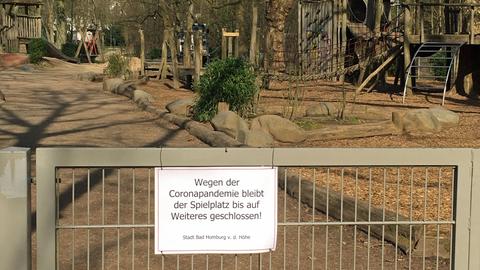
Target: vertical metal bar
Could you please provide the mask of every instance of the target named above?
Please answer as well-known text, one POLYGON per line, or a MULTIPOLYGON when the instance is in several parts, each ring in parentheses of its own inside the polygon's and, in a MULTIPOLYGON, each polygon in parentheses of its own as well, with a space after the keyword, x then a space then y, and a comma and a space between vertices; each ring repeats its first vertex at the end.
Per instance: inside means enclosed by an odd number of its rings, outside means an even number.
POLYGON ((220 255, 220 270, 223 270, 224 259, 223 255, 220 255))
MULTIPOLYGON (((382 217, 382 221, 385 222, 385 218, 386 200, 386 168, 383 168, 383 198, 382 217)), ((382 234, 381 253, 381 269, 384 269, 384 265, 385 239, 385 225, 382 225, 382 234)))
MULTIPOLYGON (((56 211, 56 220, 55 225, 59 225, 60 214, 59 199, 59 193, 60 179, 58 175, 58 169, 56 169, 55 172, 55 191, 56 211)), ((56 265, 56 269, 59 269, 60 260, 60 250, 58 247, 56 250, 56 261, 57 259, 56 265)), ((55 232, 56 238, 55 236, 56 246, 59 247, 60 245, 59 232, 56 228, 55 232)))
MULTIPOLYGON (((300 168, 298 175, 298 180, 299 194, 298 203, 297 208, 298 206, 297 218, 297 222, 301 222, 301 206, 302 188, 301 189, 302 179, 301 170, 300 168)), ((300 250, 300 226, 297 226, 297 270, 300 270, 300 255, 301 257, 300 250)))
MULTIPOLYGON (((316 170, 317 169, 313 168, 313 183, 312 196, 313 200, 312 209, 312 221, 314 224, 315 220, 315 216, 316 200, 316 174, 316 170)), ((316 226, 312 225, 311 236, 312 234, 311 243, 311 269, 313 270, 315 265, 315 227, 316 226)))
MULTIPOLYGON (((253 268, 253 256, 251 253, 249 256, 249 269, 252 270, 253 268)), ((207 268, 208 270, 208 267, 207 268)))
MULTIPOLYGON (((427 215, 426 211, 427 207, 427 198, 428 192, 427 194, 428 182, 428 167, 426 167, 425 170, 425 177, 424 196, 424 209, 423 214, 424 212, 423 221, 426 221, 427 219, 427 215)), ((423 244, 422 263, 422 269, 424 270, 426 266, 426 225, 423 225, 423 244)))
MULTIPOLYGON (((343 222, 343 218, 344 204, 343 206, 344 198, 344 168, 342 168, 341 171, 341 188, 340 186, 341 192, 340 190, 341 194, 340 215, 340 222, 343 222)), ((339 269, 342 269, 343 257, 343 225, 340 225, 340 233, 339 252, 339 269)))
POLYGON ((176 269, 179 270, 180 270, 180 260, 179 255, 176 255, 176 269))
POLYGON ((479 210, 471 206, 476 206, 480 205, 479 198, 480 200, 480 161, 479 159, 480 151, 476 149, 472 151, 472 181, 471 200, 470 223, 475 225, 470 227, 470 244, 469 269, 480 269, 480 256, 476 256, 476 254, 480 254, 480 245, 478 244, 480 237, 480 232, 478 224, 480 224, 480 215, 479 210))
MULTIPOLYGON (((132 223, 134 226, 135 222, 135 186, 136 188, 135 181, 135 169, 132 169, 132 223)), ((135 268, 135 228, 132 228, 132 270, 136 269, 135 268)))
POLYGON ((272 270, 272 252, 270 249, 269 256, 269 270, 272 270))
MULTIPOLYGON (((411 170, 410 181, 410 202, 409 217, 409 221, 412 222, 413 220, 413 185, 414 173, 414 169, 412 166, 411 170)), ((412 269, 412 251, 413 253, 412 244, 412 239, 413 229, 411 224, 409 227, 409 269, 412 269)))
MULTIPOLYGON (((120 225, 120 210, 121 192, 120 169, 117 169, 117 225, 120 225)), ((117 270, 121 269, 120 268, 120 230, 121 229, 117 228, 117 270)))
MULTIPOLYGON (((442 168, 439 168, 438 183, 437 209, 437 220, 439 223, 441 219, 440 217, 441 211, 440 213, 441 195, 441 186, 442 172, 442 168)), ((437 231, 436 234, 436 265, 435 269, 438 270, 439 266, 439 259, 440 233, 440 226, 438 223, 436 226, 437 231)))
MULTIPOLYGON (((357 222, 358 208, 358 168, 356 168, 355 171, 355 186, 354 197, 355 201, 354 212, 354 221, 357 222)), ((356 269, 357 243, 357 225, 354 225, 354 239, 353 262, 353 268, 354 270, 356 269)))
MULTIPOLYGON (((453 168, 451 174, 452 172, 451 183, 451 193, 450 202, 451 200, 450 208, 451 206, 450 215, 450 220, 453 221, 455 220, 455 213, 454 215, 455 209, 455 182, 456 176, 455 178, 456 172, 456 168, 453 168)), ((451 224, 450 227, 450 248, 449 269, 453 269, 454 251, 454 244, 455 246, 454 239, 454 228, 451 224)))
MULTIPOLYGON (((326 222, 328 223, 329 221, 329 198, 330 172, 330 168, 327 168, 326 191, 326 222)), ((328 269, 328 255, 329 235, 329 226, 327 225, 325 228, 325 269, 328 269)))
MULTIPOLYGON (((75 171, 76 170, 72 169, 72 212, 72 225, 75 226, 75 171)), ((75 268, 75 233, 76 229, 72 230, 72 270, 76 269, 75 268)))
POLYGON ((235 254, 234 261, 234 269, 237 270, 238 270, 238 254, 235 254))
MULTIPOLYGON (((400 197, 400 169, 398 166, 397 171, 397 180, 396 199, 396 222, 400 221, 399 220, 400 197)), ((398 244, 399 232, 399 228, 398 224, 396 224, 395 229, 395 270, 399 269, 398 268, 398 244)))
MULTIPOLYGON (((368 219, 369 223, 371 220, 371 209, 372 195, 371 191, 372 187, 372 170, 373 169, 369 168, 369 176, 368 199, 368 219)), ((371 225, 368 225, 367 236, 367 269, 370 269, 370 257, 371 233, 371 225)))
MULTIPOLYGON (((105 225, 105 171, 106 170, 102 169, 102 225, 105 225)), ((106 229, 102 228, 102 241, 101 268, 102 270, 105 269, 105 230, 106 229)))
POLYGON ((261 253, 259 254, 258 255, 258 268, 259 270, 263 269, 263 260, 262 253, 261 253))
POLYGON ((191 255, 191 270, 194 270, 194 255, 191 255))
MULTIPOLYGON (((90 225, 90 182, 90 169, 88 169, 87 172, 87 225, 90 225)), ((90 269, 90 229, 87 229, 87 270, 90 269)))
MULTIPOLYGON (((284 195, 283 210, 284 210, 283 217, 283 222, 286 223, 287 221, 287 210, 286 212, 287 206, 287 182, 288 170, 287 168, 283 171, 285 172, 284 179, 284 192, 283 197, 284 195)), ((286 263, 287 251, 287 247, 286 234, 287 236, 286 230, 286 226, 283 226, 283 245, 284 249, 283 256, 283 269, 286 270, 286 263)))
MULTIPOLYGON (((147 196, 147 223, 150 224, 151 220, 151 169, 148 169, 148 173, 147 196)), ((151 229, 150 226, 147 230, 147 269, 150 270, 150 256, 151 250, 150 241, 151 233, 151 229)), ((192 256, 192 270, 193 270, 193 254, 192 256)))
POLYGON ((206 269, 208 270, 209 268, 209 256, 207 253, 206 258, 206 269))

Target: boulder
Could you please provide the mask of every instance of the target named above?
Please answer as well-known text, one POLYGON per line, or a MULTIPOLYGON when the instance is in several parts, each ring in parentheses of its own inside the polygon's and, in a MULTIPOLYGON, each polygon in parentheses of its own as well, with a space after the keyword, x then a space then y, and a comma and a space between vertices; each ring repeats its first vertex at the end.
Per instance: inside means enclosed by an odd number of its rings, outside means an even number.
POLYGON ((118 78, 111 78, 113 79, 108 79, 104 80, 103 85, 103 91, 115 93, 117 90, 124 82, 122 79, 118 78))
POLYGON ((443 130, 441 129, 457 126, 459 122, 459 118, 458 114, 443 108, 437 107, 429 109, 421 109, 411 110, 405 113, 399 112, 393 112, 392 119, 396 126, 401 129, 405 132, 411 134, 429 134, 443 130))
POLYGON ((256 118, 252 121, 251 130, 262 130, 272 135, 275 140, 286 143, 298 143, 304 141, 307 137, 306 133, 296 124, 291 121, 276 115, 265 115, 256 118))
POLYGON ((441 125, 441 128, 448 128, 457 126, 459 124, 460 118, 458 114, 452 111, 446 109, 442 107, 437 106, 430 109, 433 115, 441 125))
POLYGON ((413 110, 406 113, 402 120, 403 126, 403 130, 408 133, 432 133, 440 130, 441 128, 440 124, 429 109, 419 109, 417 110, 413 110))
POLYGON ((99 82, 103 81, 103 74, 96 73, 92 72, 84 72, 86 73, 81 73, 77 75, 77 79, 81 81, 99 82))
POLYGON ((180 99, 172 102, 167 105, 166 108, 169 112, 173 114, 182 116, 186 116, 190 115, 190 108, 193 106, 194 102, 192 98, 187 98, 183 99, 180 99))
POLYGON ((306 111, 306 115, 309 117, 329 116, 333 116, 337 114, 338 110, 336 106, 332 103, 326 102, 321 102, 318 104, 316 104, 308 107, 306 111))
POLYGON ((306 113, 306 107, 304 106, 298 106, 296 107, 280 105, 269 105, 271 106, 260 107, 258 111, 258 113, 265 115, 270 115, 287 116, 292 115, 292 111, 294 117, 304 117, 306 113))
POLYGON ((243 142, 242 143, 248 146, 253 147, 273 147, 274 143, 274 138, 268 133, 263 130, 259 129, 260 130, 252 130, 248 132, 247 133, 243 142))
POLYGON ((249 131, 247 122, 235 113, 231 111, 223 112, 216 115, 211 121, 212 125, 216 131, 220 131, 225 133, 231 137, 241 142, 245 140, 246 135, 249 131))
POLYGON ((142 90, 134 90, 133 93, 133 101, 138 104, 144 105, 148 105, 152 102, 154 101, 153 97, 148 93, 142 90))

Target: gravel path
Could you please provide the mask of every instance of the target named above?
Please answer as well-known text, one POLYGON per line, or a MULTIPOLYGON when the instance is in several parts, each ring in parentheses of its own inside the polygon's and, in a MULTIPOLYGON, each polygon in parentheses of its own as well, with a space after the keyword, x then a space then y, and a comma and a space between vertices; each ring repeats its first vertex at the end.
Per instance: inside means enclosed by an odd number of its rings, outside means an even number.
POLYGON ((11 146, 35 147, 64 146, 87 147, 153 147, 168 146, 172 147, 185 146, 205 146, 202 142, 176 126, 161 120, 151 114, 142 111, 126 98, 101 92, 102 85, 98 83, 82 82, 75 79, 75 74, 88 70, 101 72, 101 66, 91 66, 75 65, 53 61, 50 67, 26 72, 18 69, 4 70, 0 71, 0 88, 5 95, 7 102, 0 106, 0 148, 11 146))

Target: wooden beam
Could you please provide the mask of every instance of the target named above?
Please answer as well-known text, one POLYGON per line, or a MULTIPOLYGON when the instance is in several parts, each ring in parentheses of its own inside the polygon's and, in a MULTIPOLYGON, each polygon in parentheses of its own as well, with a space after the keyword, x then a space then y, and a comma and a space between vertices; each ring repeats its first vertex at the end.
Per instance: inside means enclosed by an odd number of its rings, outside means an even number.
POLYGON ((140 41, 140 51, 141 69, 141 75, 144 76, 145 74, 145 40, 144 33, 143 29, 139 29, 140 41))
MULTIPOLYGON (((404 12, 404 46, 403 44, 404 52, 404 74, 407 74, 407 71, 410 66, 411 62, 410 41, 412 25, 410 7, 406 5, 404 12)), ((405 82, 407 89, 407 93, 411 94, 412 92, 412 84, 411 79, 410 81, 406 75, 405 77, 405 82)))
POLYGON ((361 92, 366 85, 377 75, 383 70, 391 65, 395 59, 399 56, 401 52, 401 48, 398 48, 393 51, 393 52, 377 69, 370 74, 356 90, 356 92, 357 94, 361 92))
POLYGON ((228 51, 227 53, 228 48, 227 39, 225 35, 226 31, 226 29, 224 28, 222 28, 222 37, 221 44, 222 52, 221 50, 222 59, 226 59, 228 55, 228 51))

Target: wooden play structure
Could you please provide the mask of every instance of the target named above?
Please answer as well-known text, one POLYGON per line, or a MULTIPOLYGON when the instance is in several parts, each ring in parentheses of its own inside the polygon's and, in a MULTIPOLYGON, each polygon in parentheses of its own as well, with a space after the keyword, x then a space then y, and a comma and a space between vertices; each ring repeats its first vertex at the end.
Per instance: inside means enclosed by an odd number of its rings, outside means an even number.
POLYGON ((102 51, 101 44, 101 31, 94 25, 90 25, 82 31, 78 33, 79 37, 78 39, 79 41, 76 53, 74 58, 86 59, 89 63, 93 63, 97 56, 101 55, 102 51))
POLYGON ((221 43, 222 47, 222 59, 225 59, 229 57, 238 57, 239 55, 239 44, 240 34, 239 30, 235 30, 234 32, 228 32, 226 28, 222 28, 222 39, 221 43))
POLYGON ((383 1, 363 0, 300 0, 298 6, 298 28, 294 35, 288 35, 285 41, 285 72, 266 72, 265 78, 282 81, 335 80, 343 81, 347 75, 356 78, 357 94, 366 88, 372 89, 389 67, 396 63, 397 69, 395 83, 402 82, 404 99, 409 92, 416 91, 438 92, 443 94, 442 105, 447 93, 455 83, 457 89, 468 94, 468 90, 474 88, 470 82, 468 89, 461 89, 465 78, 476 72, 480 74, 480 59, 475 51, 480 48, 480 38, 477 34, 475 26, 480 5, 474 1, 438 0, 383 1), (292 42, 292 36, 298 37, 296 44, 292 42))
POLYGON ((0 51, 27 53, 27 44, 32 39, 41 37, 41 28, 42 30, 41 16, 42 0, 0 0, 0 51))
POLYGON ((145 42, 143 33, 140 29, 141 49, 142 75, 159 79, 165 79, 168 73, 171 73, 173 77, 173 86, 176 90, 179 86, 179 77, 185 78, 188 84, 199 79, 201 74, 205 71, 204 60, 205 51, 203 47, 204 43, 205 27, 195 27, 195 23, 191 34, 193 37, 193 55, 190 54, 189 44, 185 49, 182 62, 180 63, 178 55, 180 49, 178 46, 180 42, 175 42, 172 31, 166 30, 164 32, 164 40, 162 43, 162 56, 160 61, 153 59, 149 60, 145 59, 145 42))

